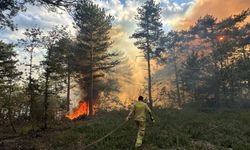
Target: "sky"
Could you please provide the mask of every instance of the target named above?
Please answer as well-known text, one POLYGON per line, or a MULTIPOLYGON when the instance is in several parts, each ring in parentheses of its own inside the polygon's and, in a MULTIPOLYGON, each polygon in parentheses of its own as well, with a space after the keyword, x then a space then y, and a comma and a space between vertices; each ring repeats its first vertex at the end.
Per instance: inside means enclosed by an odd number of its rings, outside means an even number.
MULTIPOLYGON (((59 11, 59 13, 48 12, 45 8, 41 7, 32 6, 28 6, 27 12, 22 12, 17 15, 14 19, 14 23, 18 25, 19 30, 14 32, 8 30, 0 30, 1 36, 0 34, 0 39, 1 39, 7 42, 11 42, 21 37, 22 37, 22 32, 27 28, 31 27, 38 26, 46 30, 49 29, 55 25, 68 25, 70 30, 73 32, 72 20, 70 16, 66 13, 59 11)), ((114 26, 120 26, 124 32, 129 33, 127 34, 132 34, 136 26, 134 18, 137 12, 137 8, 146 0, 94 0, 95 3, 99 4, 100 7, 104 7, 108 13, 115 17, 114 26)), ((164 27, 165 30, 169 30, 171 28, 167 21, 178 16, 183 15, 194 2, 191 0, 155 0, 161 3, 162 8, 164 27)))
MULTIPOLYGON (((131 79, 134 81, 133 85, 127 84, 123 84, 122 91, 120 94, 120 99, 134 99, 137 94, 146 84, 145 80, 146 70, 145 59, 141 57, 140 51, 134 46, 133 41, 130 37, 136 29, 136 21, 134 18, 137 13, 137 8, 141 6, 145 0, 92 0, 101 7, 105 8, 107 13, 112 15, 115 19, 113 23, 113 27, 111 33, 111 37, 114 42, 113 46, 110 48, 124 52, 128 58, 134 73, 131 79)), ((164 32, 167 32, 173 29, 184 29, 193 24, 198 18, 207 14, 213 15, 219 19, 235 14, 240 13, 242 10, 250 7, 250 0, 174 0, 156 0, 157 3, 160 3, 162 10, 162 19, 164 32)), ((23 37, 23 33, 26 28, 37 26, 41 27, 44 30, 49 30, 56 25, 67 25, 69 30, 74 37, 75 30, 72 23, 73 21, 70 15, 60 10, 58 13, 52 12, 48 12, 44 7, 28 6, 27 11, 19 13, 14 19, 14 23, 18 25, 18 31, 11 31, 8 29, 0 30, 0 40, 10 43, 10 42, 14 42, 23 37)), ((41 58, 42 52, 37 52, 36 62, 38 63, 41 58)), ((18 48, 19 58, 24 56, 22 49, 18 48)), ((153 61, 153 72, 159 69, 153 61)), ((249 17, 247 21, 250 21, 249 17)))

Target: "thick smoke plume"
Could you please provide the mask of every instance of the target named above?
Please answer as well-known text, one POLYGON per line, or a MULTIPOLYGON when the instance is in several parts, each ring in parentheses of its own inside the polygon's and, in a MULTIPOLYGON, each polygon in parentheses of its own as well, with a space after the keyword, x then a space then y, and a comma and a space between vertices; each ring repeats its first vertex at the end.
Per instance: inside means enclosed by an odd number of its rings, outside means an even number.
MULTIPOLYGON (((219 20, 227 17, 231 15, 238 14, 243 10, 250 8, 250 0, 224 0, 226 1, 218 0, 195 0, 195 2, 193 6, 189 8, 189 9, 185 15, 171 21, 171 24, 174 25, 174 28, 181 29, 189 27, 189 26, 194 24, 201 16, 203 16, 208 15, 206 14, 212 15, 219 19, 219 20)), ((250 17, 249 16, 246 20, 246 22, 249 22, 250 21, 250 17)))

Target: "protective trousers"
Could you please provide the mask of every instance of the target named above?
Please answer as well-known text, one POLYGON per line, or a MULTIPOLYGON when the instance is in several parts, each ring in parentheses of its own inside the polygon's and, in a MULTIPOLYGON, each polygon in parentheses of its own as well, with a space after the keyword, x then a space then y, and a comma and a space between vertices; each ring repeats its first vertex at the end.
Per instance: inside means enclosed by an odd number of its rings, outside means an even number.
POLYGON ((136 140, 135 147, 140 147, 142 144, 143 139, 145 134, 146 122, 144 121, 136 121, 136 123, 138 127, 137 139, 136 140))

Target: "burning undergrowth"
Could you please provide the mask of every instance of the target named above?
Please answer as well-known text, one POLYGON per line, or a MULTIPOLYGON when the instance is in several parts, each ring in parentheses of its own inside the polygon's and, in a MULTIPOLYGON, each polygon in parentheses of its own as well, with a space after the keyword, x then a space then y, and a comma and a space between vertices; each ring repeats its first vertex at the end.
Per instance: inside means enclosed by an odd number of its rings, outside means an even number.
MULTIPOLYGON (((87 102, 88 101, 80 101, 78 107, 73 109, 73 111, 65 116, 67 118, 71 120, 83 119, 88 116, 89 116, 89 106, 87 102)), ((94 113, 95 115, 96 109, 95 105, 93 111, 94 113)))

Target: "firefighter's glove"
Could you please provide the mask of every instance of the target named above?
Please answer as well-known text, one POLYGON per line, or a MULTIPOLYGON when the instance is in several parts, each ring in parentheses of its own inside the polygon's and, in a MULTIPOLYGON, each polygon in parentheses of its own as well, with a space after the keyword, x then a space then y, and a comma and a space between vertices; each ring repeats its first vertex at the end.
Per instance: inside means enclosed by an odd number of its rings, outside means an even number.
POLYGON ((129 121, 130 119, 130 117, 126 117, 125 121, 129 121))
POLYGON ((152 117, 151 116, 151 120, 154 124, 156 122, 154 118, 152 117))

